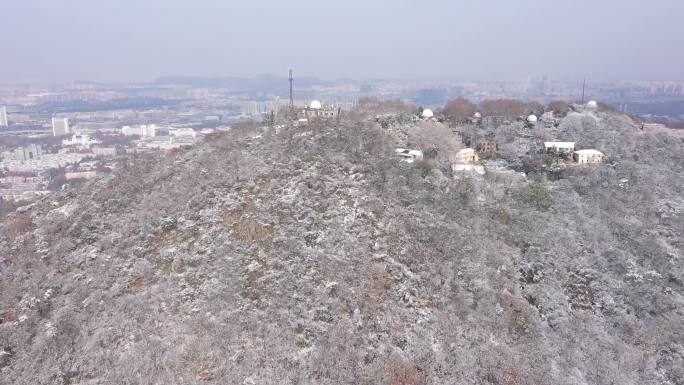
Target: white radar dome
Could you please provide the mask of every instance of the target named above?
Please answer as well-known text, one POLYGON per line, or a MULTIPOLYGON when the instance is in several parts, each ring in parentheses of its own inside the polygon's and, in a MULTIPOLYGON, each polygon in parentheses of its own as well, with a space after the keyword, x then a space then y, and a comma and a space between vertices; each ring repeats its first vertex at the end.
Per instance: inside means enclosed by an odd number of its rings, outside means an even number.
POLYGON ((593 101, 589 101, 586 106, 587 106, 588 109, 592 110, 596 110, 598 108, 598 104, 597 102, 592 100, 593 101))
POLYGON ((314 109, 321 109, 322 107, 322 105, 320 101, 314 100, 310 103, 309 108, 314 109))
POLYGON ((527 121, 529 123, 537 123, 538 119, 534 114, 528 116, 527 121))
POLYGON ((432 118, 434 115, 433 111, 429 109, 424 109, 422 113, 422 117, 425 118, 432 118))

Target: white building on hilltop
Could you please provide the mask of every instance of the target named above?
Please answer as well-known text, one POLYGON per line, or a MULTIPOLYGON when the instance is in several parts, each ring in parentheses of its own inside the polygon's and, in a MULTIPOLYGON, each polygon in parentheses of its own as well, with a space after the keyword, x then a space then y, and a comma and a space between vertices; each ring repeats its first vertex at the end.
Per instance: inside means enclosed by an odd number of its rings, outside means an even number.
POLYGON ((466 148, 457 152, 454 157, 454 161, 451 165, 452 172, 455 172, 455 177, 463 173, 469 173, 467 172, 483 175, 485 174, 485 170, 483 166, 479 164, 480 159, 477 153, 474 149, 470 148, 466 148))
POLYGON ((574 151, 575 147, 575 142, 544 142, 545 149, 547 153, 560 154, 570 154, 574 151))
POLYGON ((323 106, 321 102, 317 100, 314 100, 309 103, 302 112, 303 118, 307 119, 307 124, 309 120, 313 120, 318 118, 327 119, 332 119, 336 118, 339 114, 339 108, 335 108, 334 106, 323 106))
POLYGON ((605 157, 603 153, 597 150, 593 149, 584 149, 582 150, 578 150, 573 153, 573 158, 576 163, 581 164, 593 164, 602 163, 604 158, 605 157))
POLYGON ((67 118, 54 118, 53 116, 52 121, 53 136, 60 136, 65 135, 70 133, 69 122, 67 118))
POLYGON ((461 150, 456 153, 455 157, 455 161, 459 163, 478 163, 479 161, 479 157, 477 153, 474 149, 470 148, 466 148, 461 150))

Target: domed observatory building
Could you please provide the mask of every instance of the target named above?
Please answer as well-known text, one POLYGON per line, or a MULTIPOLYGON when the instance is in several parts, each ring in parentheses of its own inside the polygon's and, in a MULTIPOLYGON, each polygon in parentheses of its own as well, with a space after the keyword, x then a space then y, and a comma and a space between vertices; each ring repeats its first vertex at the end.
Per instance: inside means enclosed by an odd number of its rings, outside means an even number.
POLYGON ((472 117, 468 118, 468 122, 472 124, 481 124, 482 120, 482 116, 480 112, 475 112, 472 117))
POLYGON ((434 112, 430 109, 424 109, 420 115, 420 118, 425 121, 434 122, 438 121, 436 120, 438 119, 434 116, 434 112))
POLYGON ((586 107, 587 110, 592 111, 596 111, 598 108, 598 104, 597 102, 592 100, 592 101, 587 102, 586 107))
POLYGON ((340 109, 333 106, 324 107, 321 102, 317 100, 313 100, 304 110, 303 113, 304 117, 309 120, 314 119, 320 118, 327 119, 335 119, 339 115, 340 109))

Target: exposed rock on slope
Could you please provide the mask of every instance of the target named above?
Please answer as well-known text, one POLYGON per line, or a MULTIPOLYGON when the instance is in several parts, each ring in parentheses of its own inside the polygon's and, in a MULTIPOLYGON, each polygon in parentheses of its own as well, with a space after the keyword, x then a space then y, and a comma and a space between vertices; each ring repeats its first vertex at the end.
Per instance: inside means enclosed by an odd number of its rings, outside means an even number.
POLYGON ((658 153, 666 167, 650 161, 573 169, 560 180, 543 184, 503 174, 453 180, 446 170, 398 163, 393 157, 394 143, 378 128, 353 122, 337 126, 267 132, 255 139, 251 133, 232 132, 172 158, 132 158, 109 177, 90 182, 81 189, 57 193, 6 218, 0 228, 0 384, 199 383, 246 384, 526 384, 681 384, 684 376, 682 245, 683 227, 681 139, 631 133, 628 127, 613 127, 632 148, 647 148, 665 140, 658 153), (653 179, 669 181, 653 188, 653 179), (628 188, 617 182, 628 177, 628 188))

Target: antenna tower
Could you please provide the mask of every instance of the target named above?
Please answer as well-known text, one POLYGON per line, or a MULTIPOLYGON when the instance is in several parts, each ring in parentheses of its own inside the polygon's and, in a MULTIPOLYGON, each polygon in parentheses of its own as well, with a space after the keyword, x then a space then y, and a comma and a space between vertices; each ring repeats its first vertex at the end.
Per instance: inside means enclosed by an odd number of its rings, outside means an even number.
POLYGON ((289 110, 290 114, 292 114, 294 110, 293 89, 293 70, 289 68, 289 110))

